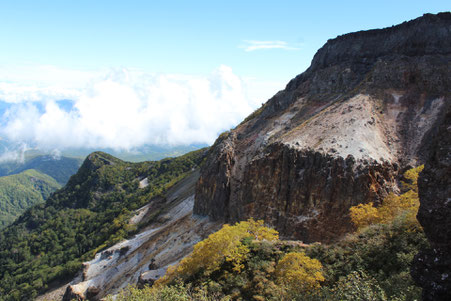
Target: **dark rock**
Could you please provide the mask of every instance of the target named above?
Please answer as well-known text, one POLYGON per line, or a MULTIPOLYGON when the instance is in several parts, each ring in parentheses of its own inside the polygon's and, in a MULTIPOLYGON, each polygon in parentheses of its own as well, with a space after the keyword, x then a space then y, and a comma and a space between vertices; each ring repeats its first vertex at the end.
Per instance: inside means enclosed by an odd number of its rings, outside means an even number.
POLYGON ((163 277, 166 272, 166 269, 162 268, 163 269, 150 270, 141 274, 138 280, 137 287, 142 288, 145 286, 152 286, 159 278, 163 277))
POLYGON ((97 300, 96 297, 100 292, 100 289, 98 287, 94 286, 91 286, 87 288, 86 294, 87 300, 97 300))
POLYGON ((309 69, 289 82, 285 90, 279 92, 264 105, 259 113, 252 116, 233 130, 221 136, 210 149, 201 171, 201 175, 196 187, 194 214, 209 215, 213 220, 232 222, 254 217, 263 219, 278 230, 282 236, 299 239, 308 242, 337 240, 352 229, 348 218, 349 207, 364 202, 377 202, 389 192, 398 190, 398 178, 407 165, 422 162, 431 153, 430 138, 444 113, 441 109, 431 115, 421 115, 435 104, 449 103, 451 80, 451 12, 435 15, 427 15, 394 27, 348 34, 329 41, 316 54, 309 69), (391 122, 396 122, 396 133, 388 136, 386 144, 376 145, 378 149, 389 149, 393 158, 385 157, 379 161, 365 155, 368 151, 355 140, 358 130, 355 125, 360 119, 354 119, 352 134, 340 138, 340 144, 344 145, 346 159, 340 157, 341 149, 331 154, 330 147, 309 145, 302 149, 300 143, 293 149, 284 140, 284 136, 294 130, 300 132, 307 121, 322 113, 327 114, 337 106, 337 114, 349 120, 355 115, 346 118, 346 114, 362 114, 363 106, 357 103, 349 113, 350 105, 338 107, 357 94, 370 96, 375 122, 369 129, 377 128, 379 136, 387 135, 391 122), (389 117, 387 107, 394 105, 393 91, 402 91, 398 106, 389 117), (291 130, 282 129, 274 137, 267 133, 287 122, 291 130), (282 122, 280 116, 289 112, 291 120, 282 122), (353 153, 354 145, 361 159, 346 155, 353 153), (430 128, 423 126, 424 122, 430 122, 430 128), (386 118, 385 125, 381 119, 386 118))
POLYGON ((129 251, 130 247, 131 246, 124 246, 126 247, 122 247, 119 251, 119 256, 123 256, 127 254, 126 253, 129 251))
POLYGON ((154 270, 158 268, 158 267, 155 263, 155 259, 152 258, 150 264, 149 262, 148 269, 150 270, 154 270))
MULTIPOLYGON (((251 217, 264 220, 278 230, 282 236, 299 239, 305 242, 336 240, 346 233, 353 229, 349 221, 348 215, 349 207, 370 200, 378 201, 389 192, 395 181, 390 166, 375 165, 365 166, 352 164, 352 155, 346 161, 342 158, 336 158, 316 152, 299 151, 281 144, 274 144, 267 148, 265 155, 248 163, 244 168, 243 182, 238 183, 228 177, 223 181, 224 185, 218 190, 218 185, 204 186, 201 180, 198 185, 196 212, 229 222, 244 220, 251 217), (232 197, 223 204, 223 198, 219 195, 232 189, 232 197), (208 199, 204 198, 206 194, 208 199)), ((230 170, 224 174, 231 174, 230 170)), ((223 175, 218 173, 215 177, 223 175)))
POLYGON ((86 298, 78 293, 74 292, 72 286, 70 285, 68 286, 67 287, 65 293, 62 299, 62 301, 82 301, 86 300, 86 298))
POLYGON ((415 259, 412 269, 412 275, 416 280, 419 285, 423 287, 423 300, 451 300, 451 106, 448 102, 447 114, 441 122, 441 126, 437 129, 435 138, 431 142, 432 152, 419 178, 419 187, 420 207, 417 217, 422 226, 429 241, 432 249, 420 252, 415 259))

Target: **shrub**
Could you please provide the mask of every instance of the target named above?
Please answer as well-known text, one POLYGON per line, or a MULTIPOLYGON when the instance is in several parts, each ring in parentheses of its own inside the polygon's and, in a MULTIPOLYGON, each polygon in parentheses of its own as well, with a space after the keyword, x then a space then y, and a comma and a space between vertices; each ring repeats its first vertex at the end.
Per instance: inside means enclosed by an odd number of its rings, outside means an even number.
POLYGON ((424 165, 409 170, 404 173, 404 177, 411 182, 403 182, 404 187, 410 190, 400 195, 396 195, 392 192, 383 200, 381 205, 377 208, 373 206, 373 203, 361 204, 350 208, 350 214, 351 220, 356 227, 360 230, 372 224, 382 223, 386 224, 392 222, 398 215, 404 215, 411 227, 420 227, 415 217, 418 211, 419 205, 418 189, 417 182, 419 174, 423 169, 424 165))
POLYGON ((320 287, 320 282, 323 282, 325 279, 322 273, 322 264, 316 259, 312 259, 301 252, 291 252, 287 254, 278 262, 275 273, 277 283, 278 283, 286 287, 289 291, 299 293, 312 293, 320 287))
POLYGON ((373 278, 369 276, 363 271, 354 271, 347 276, 341 279, 335 284, 330 293, 329 297, 333 300, 341 300, 358 301, 362 300, 371 301, 383 301, 387 300, 384 290, 380 287, 377 281, 373 278))
POLYGON ((257 221, 251 220, 240 222, 233 226, 225 224, 222 229, 212 234, 206 239, 196 244, 192 253, 181 261, 178 266, 170 267, 165 276, 158 280, 155 284, 166 284, 178 277, 185 279, 197 273, 202 271, 206 276, 219 269, 224 262, 232 263, 234 271, 239 273, 244 267, 242 263, 250 250, 242 241, 247 238, 251 238, 257 240, 274 240, 278 239, 278 234, 275 230, 268 228, 263 225, 263 221, 257 221))

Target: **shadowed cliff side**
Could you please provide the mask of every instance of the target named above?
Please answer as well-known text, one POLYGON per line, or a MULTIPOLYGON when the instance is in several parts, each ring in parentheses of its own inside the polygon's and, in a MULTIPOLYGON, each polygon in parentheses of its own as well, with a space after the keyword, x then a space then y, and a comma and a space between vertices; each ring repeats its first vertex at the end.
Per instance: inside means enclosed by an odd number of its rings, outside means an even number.
POLYGON ((419 179, 419 186, 420 208, 417 217, 423 228, 427 237, 431 244, 432 249, 422 251, 416 257, 412 269, 412 275, 416 280, 419 285, 423 287, 423 300, 430 301, 451 300, 451 107, 448 103, 447 114, 443 120, 442 125, 435 130, 435 137, 431 144, 432 152, 419 179))

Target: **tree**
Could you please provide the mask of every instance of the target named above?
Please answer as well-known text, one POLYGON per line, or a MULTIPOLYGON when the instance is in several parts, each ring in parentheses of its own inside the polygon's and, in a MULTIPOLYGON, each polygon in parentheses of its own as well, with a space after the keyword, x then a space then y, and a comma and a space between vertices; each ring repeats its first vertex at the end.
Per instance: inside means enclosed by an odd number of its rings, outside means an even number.
POLYGON ((356 206, 351 207, 350 210, 350 216, 352 221, 355 226, 359 229, 363 228, 371 224, 378 223, 380 222, 380 218, 378 210, 376 207, 374 207, 372 202, 371 202, 367 204, 360 204, 356 206))
POLYGON ((312 259, 304 254, 303 252, 290 252, 283 257, 277 264, 275 274, 277 282, 288 288, 288 290, 297 293, 312 293, 320 287, 320 282, 323 282, 325 279, 322 273, 322 264, 316 259, 312 259))
POLYGON ((423 169, 425 165, 422 165, 404 172, 404 177, 410 182, 402 182, 404 187, 410 190, 400 195, 398 195, 391 193, 384 199, 379 207, 374 207, 372 203, 356 205, 350 208, 350 216, 353 223, 359 230, 372 224, 381 223, 387 224, 393 221, 397 216, 404 215, 409 224, 413 225, 417 225, 416 214, 418 211, 419 206, 418 187, 418 178, 419 174, 423 169))
POLYGON ((199 272, 203 272, 206 276, 219 269, 223 263, 228 262, 233 265, 233 271, 239 273, 243 267, 243 262, 250 250, 242 241, 246 238, 254 239, 259 241, 264 240, 272 241, 278 239, 278 232, 273 229, 265 227, 262 220, 256 221, 251 219, 236 224, 232 226, 226 224, 218 231, 212 234, 206 239, 196 244, 192 253, 186 257, 176 266, 170 267, 165 276, 158 280, 156 284, 166 284, 178 277, 184 279, 199 272))

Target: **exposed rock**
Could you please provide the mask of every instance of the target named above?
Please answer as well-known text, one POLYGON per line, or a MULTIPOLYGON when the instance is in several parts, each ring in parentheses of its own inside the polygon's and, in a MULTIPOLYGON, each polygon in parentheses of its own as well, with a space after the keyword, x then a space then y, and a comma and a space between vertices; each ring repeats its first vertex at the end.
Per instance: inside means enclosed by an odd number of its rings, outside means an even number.
MULTIPOLYGON (((193 245, 218 229, 219 224, 212 222, 207 218, 192 215, 194 200, 194 185, 198 177, 198 171, 193 173, 169 189, 164 199, 153 199, 146 207, 145 213, 139 220, 150 224, 132 238, 123 241, 101 252, 97 253, 94 259, 83 264, 82 279, 69 285, 64 296, 64 300, 100 300, 109 294, 115 294, 129 284, 150 285, 165 273, 168 266, 175 264, 192 250, 193 245), (151 222, 146 215, 159 210, 165 216, 163 220, 155 216, 151 222)), ((138 215, 143 212, 143 207, 137 210, 138 215)))
POLYGON ((81 301, 86 300, 85 296, 81 293, 77 291, 74 291, 74 288, 70 285, 68 286, 67 287, 65 293, 62 299, 62 301, 81 301))
POLYGON ((168 267, 164 267, 159 269, 150 270, 141 274, 138 280, 138 287, 144 287, 145 285, 150 286, 152 286, 156 280, 157 280, 165 275, 167 268, 168 267))
POLYGON ((429 241, 432 249, 420 252, 415 259, 412 270, 412 274, 419 285, 423 287, 423 300, 430 301, 451 300, 451 105, 448 103, 447 113, 440 126, 436 130, 434 134, 436 134, 431 143, 432 152, 419 179, 419 186, 420 208, 417 217, 422 226, 429 241))
POLYGON ((91 300, 96 299, 96 297, 100 292, 101 291, 99 287, 93 286, 89 286, 86 292, 86 294, 87 300, 91 300))
POLYGON ((142 189, 148 186, 149 184, 148 178, 147 177, 145 178, 139 182, 139 188, 142 189))
POLYGON ((335 241, 351 229, 348 220, 349 207, 358 203, 372 201, 376 203, 390 191, 397 191, 398 176, 409 166, 419 165, 431 151, 429 146, 430 132, 442 122, 443 109, 450 100, 449 88, 451 84, 451 13, 429 15, 389 28, 348 34, 329 41, 316 54, 309 69, 294 79, 263 106, 232 131, 221 135, 210 150, 197 185, 194 212, 220 221, 233 222, 251 217, 263 219, 286 237, 308 241, 335 241))

